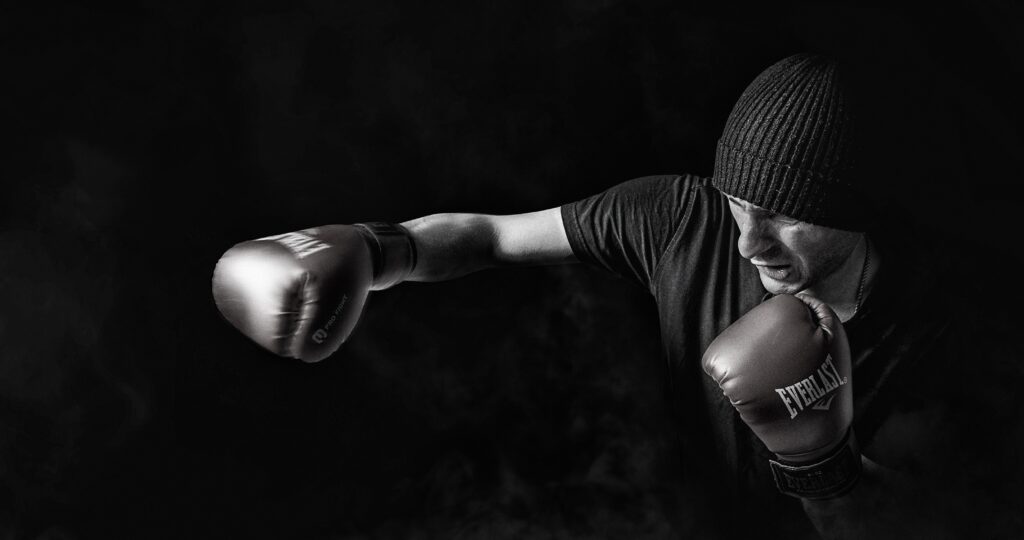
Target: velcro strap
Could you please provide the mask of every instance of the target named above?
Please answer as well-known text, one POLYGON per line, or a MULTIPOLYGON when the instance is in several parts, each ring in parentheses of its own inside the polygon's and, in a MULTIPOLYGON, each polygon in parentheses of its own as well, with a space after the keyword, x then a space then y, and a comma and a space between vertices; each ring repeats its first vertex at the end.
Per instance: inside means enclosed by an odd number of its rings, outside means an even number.
POLYGON ((383 290, 402 282, 412 273, 416 264, 416 249, 414 241, 406 228, 399 224, 379 222, 355 224, 366 240, 370 248, 373 261, 373 284, 370 290, 383 290))
POLYGON ((851 428, 841 444, 827 456, 818 461, 808 464, 796 464, 770 460, 770 465, 776 485, 780 492, 796 497, 811 499, 827 499, 840 496, 852 489, 860 477, 862 470, 861 457, 851 428))

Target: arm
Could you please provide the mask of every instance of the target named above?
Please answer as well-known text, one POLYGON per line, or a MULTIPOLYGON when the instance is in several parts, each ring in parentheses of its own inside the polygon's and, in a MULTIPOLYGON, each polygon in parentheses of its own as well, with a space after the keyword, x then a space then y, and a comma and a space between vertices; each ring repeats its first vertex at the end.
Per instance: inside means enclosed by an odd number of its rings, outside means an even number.
POLYGON ((577 261, 568 242, 559 207, 545 210, 508 216, 457 213, 435 214, 401 223, 408 229, 417 247, 417 265, 407 280, 427 282, 453 279, 483 269, 507 266, 523 266, 571 263, 577 261))
POLYGON ((803 509, 824 539, 868 538, 879 540, 890 538, 923 538, 934 539, 961 538, 966 536, 991 537, 975 526, 969 524, 981 515, 998 516, 1002 511, 985 499, 992 487, 989 482, 973 476, 978 468, 1005 469, 1007 461, 1015 465, 1016 460, 1002 457, 997 444, 986 444, 977 429, 964 429, 964 419, 941 402, 921 402, 912 411, 905 407, 891 412, 876 433, 871 444, 863 449, 861 478, 852 490, 836 498, 821 500, 802 499, 803 509))
POLYGON ((562 224, 559 207, 547 210, 510 216, 494 216, 467 214, 439 214, 413 220, 400 227, 385 223, 323 226, 242 242, 227 250, 216 265, 212 282, 214 301, 226 320, 259 345, 276 354, 315 363, 332 354, 346 340, 356 324, 369 291, 386 289, 406 280, 433 281, 452 279, 480 269, 510 265, 533 265, 563 263, 575 260, 562 224))

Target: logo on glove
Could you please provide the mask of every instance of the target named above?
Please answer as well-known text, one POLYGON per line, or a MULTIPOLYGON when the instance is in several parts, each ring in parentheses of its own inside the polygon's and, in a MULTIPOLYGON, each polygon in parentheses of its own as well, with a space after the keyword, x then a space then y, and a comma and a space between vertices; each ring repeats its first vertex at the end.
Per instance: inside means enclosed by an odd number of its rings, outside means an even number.
POLYGON ((323 327, 317 330, 311 335, 311 339, 318 344, 322 344, 328 336, 327 330, 331 328, 338 319, 338 316, 340 312, 346 304, 348 300, 348 295, 344 295, 342 299, 333 312, 331 317, 323 327))
POLYGON ((834 364, 830 354, 814 373, 794 384, 775 389, 790 414, 790 419, 794 419, 798 414, 809 408, 820 410, 828 410, 834 400, 835 394, 830 394, 836 389, 848 383, 848 378, 840 376, 834 364))
POLYGON ((329 248, 329 245, 311 236, 298 232, 292 232, 283 234, 266 237, 258 240, 274 241, 289 249, 297 258, 301 259, 320 251, 329 248))

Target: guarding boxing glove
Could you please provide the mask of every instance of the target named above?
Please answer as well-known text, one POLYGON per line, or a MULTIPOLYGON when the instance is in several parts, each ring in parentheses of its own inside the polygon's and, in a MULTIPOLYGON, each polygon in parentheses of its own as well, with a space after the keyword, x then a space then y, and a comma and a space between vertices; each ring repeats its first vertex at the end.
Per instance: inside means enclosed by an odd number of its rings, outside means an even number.
POLYGON ((780 295, 760 304, 735 322, 713 341, 703 356, 703 370, 717 382, 745 422, 778 459, 770 463, 778 487, 783 493, 814 499, 830 498, 843 494, 854 485, 861 472, 860 456, 851 429, 853 414, 852 371, 849 347, 843 326, 831 308, 817 299, 780 295))
POLYGON ((238 243, 220 258, 213 273, 212 288, 215 303, 226 320, 256 343, 276 354, 316 363, 336 351, 349 336, 359 318, 369 291, 385 289, 402 281, 414 270, 416 259, 415 244, 405 227, 384 223, 329 225, 238 243))

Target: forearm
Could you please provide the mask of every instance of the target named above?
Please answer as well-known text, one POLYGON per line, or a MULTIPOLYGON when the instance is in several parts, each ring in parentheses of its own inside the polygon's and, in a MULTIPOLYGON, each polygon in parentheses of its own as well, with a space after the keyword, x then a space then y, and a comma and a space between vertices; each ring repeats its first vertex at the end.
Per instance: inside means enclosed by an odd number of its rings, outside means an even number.
POLYGON ((943 513, 935 503, 928 490, 923 489, 908 476, 882 466, 862 456, 863 472, 856 486, 846 494, 840 497, 822 500, 802 499, 804 510, 822 537, 827 540, 866 539, 876 540, 921 538, 934 539, 955 538, 956 534, 944 525, 943 513))
POLYGON ((495 229, 489 216, 477 214, 453 213, 445 213, 426 216, 402 223, 409 231, 415 243, 417 255, 416 268, 406 280, 425 282, 449 280, 480 270, 495 266, 494 249, 495 229))

